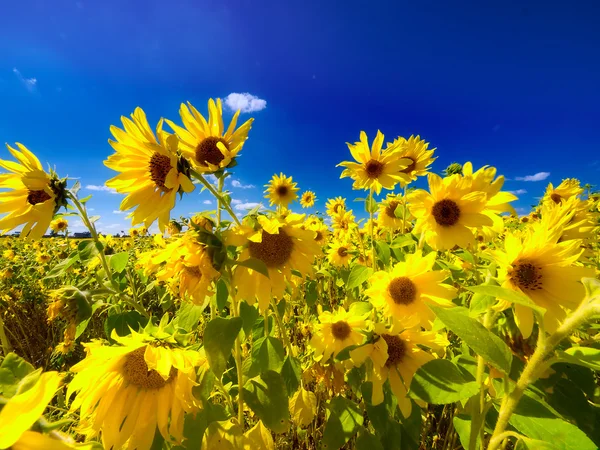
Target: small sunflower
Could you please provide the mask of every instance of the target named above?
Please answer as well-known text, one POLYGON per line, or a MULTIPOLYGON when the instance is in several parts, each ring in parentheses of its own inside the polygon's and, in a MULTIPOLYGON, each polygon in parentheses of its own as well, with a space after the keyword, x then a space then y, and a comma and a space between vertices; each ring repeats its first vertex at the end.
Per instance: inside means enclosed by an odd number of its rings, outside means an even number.
POLYGON ((425 176, 429 167, 435 160, 432 156, 435 149, 428 150, 429 144, 418 136, 411 136, 408 140, 401 137, 395 140, 393 144, 388 144, 395 148, 399 157, 410 160, 410 164, 400 171, 409 176, 409 181, 402 180, 401 184, 408 184, 408 182, 416 180, 420 176, 425 176))
POLYGON ((292 271, 298 271, 302 277, 312 274, 314 258, 322 253, 320 246, 314 239, 314 232, 300 227, 304 219, 304 215, 290 214, 284 218, 259 215, 255 224, 251 226, 248 221, 226 234, 226 241, 228 245, 242 246, 243 248, 238 258, 238 262, 245 262, 252 258, 260 260, 267 267, 268 277, 244 265, 238 265, 234 270, 233 283, 237 288, 237 295, 251 304, 258 298, 260 310, 265 311, 269 306, 272 298, 279 299, 283 296, 286 286, 286 282, 292 279, 292 271))
POLYGON ((404 201, 402 196, 394 195, 388 195, 385 201, 380 203, 378 211, 378 222, 381 227, 394 231, 397 230, 402 229, 403 225, 408 229, 410 227, 410 223, 413 218, 407 207, 405 212, 404 209, 404 201))
POLYGON ((339 237, 348 237, 350 234, 357 226, 355 222, 355 217, 352 210, 348 210, 339 213, 333 216, 332 221, 332 227, 335 233, 339 237))
POLYGON ((314 206, 316 200, 316 196, 314 192, 310 191, 305 191, 302 195, 300 201, 300 205, 304 208, 309 208, 314 206))
POLYGON ((59 232, 63 232, 67 230, 68 226, 68 221, 63 218, 59 218, 54 220, 50 223, 50 228, 54 231, 58 233, 59 232))
POLYGON ((550 206, 553 204, 558 204, 572 197, 579 197, 585 190, 581 188, 579 179, 570 178, 564 180, 555 188, 551 182, 549 184, 542 200, 542 205, 550 206))
POLYGON ((410 179, 408 174, 401 172, 412 164, 409 159, 398 156, 397 152, 400 142, 391 144, 382 152, 384 136, 379 130, 370 147, 366 134, 363 130, 360 135, 360 141, 353 144, 347 144, 353 157, 357 162, 344 161, 337 165, 345 168, 339 178, 349 177, 354 180, 353 189, 359 190, 364 189, 370 189, 379 194, 382 188, 392 190, 397 183, 402 182, 408 183, 410 179))
POLYGON ((337 311, 333 312, 325 311, 319 315, 319 324, 315 328, 315 332, 309 344, 315 349, 315 360, 320 361, 327 362, 331 356, 335 357, 341 351, 350 346, 362 344, 364 339, 361 329, 367 328, 365 318, 370 313, 360 316, 355 314, 351 311, 346 311, 343 307, 339 307, 337 311))
POLYGON ((451 249, 455 246, 466 247, 474 242, 474 237, 472 229, 478 229, 484 226, 492 226, 493 220, 483 213, 486 206, 486 192, 477 191, 473 192, 457 175, 447 177, 443 179, 435 174, 429 174, 428 178, 429 182, 430 192, 419 190, 409 194, 409 211, 416 217, 415 232, 422 233, 422 238, 436 250, 442 250, 451 249))
POLYGON ((322 222, 318 221, 317 223, 312 224, 308 226, 308 229, 314 232, 315 236, 314 238, 315 242, 321 246, 324 246, 327 242, 329 235, 329 228, 322 222))
POLYGON ((184 155, 191 163, 194 169, 202 173, 211 173, 235 165, 235 158, 242 149, 252 125, 253 119, 249 119, 236 130, 236 126, 240 111, 236 111, 226 131, 223 122, 222 104, 220 99, 215 100, 209 99, 208 104, 209 118, 208 122, 188 101, 187 106, 181 103, 180 114, 184 129, 169 120, 165 120, 179 137, 181 150, 184 155))
MULTIPOLYGON (((520 292, 526 295, 537 305, 546 309, 544 316, 544 328, 551 333, 556 330, 559 324, 566 316, 566 309, 575 309, 585 296, 585 289, 581 282, 582 277, 595 277, 594 269, 575 265, 581 255, 581 241, 573 240, 557 243, 562 231, 550 230, 540 221, 522 236, 506 234, 504 251, 496 251, 492 252, 499 266, 498 278, 503 287, 520 292)), ((516 322, 525 338, 529 337, 533 328, 533 311, 526 306, 514 304, 516 322)), ((498 306, 503 309, 509 306, 509 302, 503 302, 498 306)))
POLYGON ((296 187, 297 183, 293 182, 292 177, 287 177, 281 172, 279 176, 275 174, 269 183, 264 187, 268 188, 265 191, 265 198, 269 199, 270 205, 275 205, 283 207, 286 207, 297 198, 297 192, 300 189, 296 187))
POLYGON ((157 429, 166 441, 181 443, 183 436, 184 414, 199 409, 191 390, 196 385, 196 368, 205 364, 205 360, 198 351, 186 350, 161 341, 161 345, 151 337, 133 332, 130 336, 120 337, 114 332, 112 337, 120 346, 107 346, 98 341, 85 344, 87 357, 70 369, 76 374, 69 385, 67 398, 77 393, 71 405, 71 412, 80 409, 81 425, 80 432, 90 439, 100 434, 104 447, 108 449, 128 448, 142 450, 150 450, 157 429))
POLYGON ((457 289, 442 282, 450 276, 449 271, 441 270, 433 270, 436 258, 436 252, 431 252, 424 257, 419 253, 407 254, 405 261, 395 264, 391 272, 379 271, 374 273, 369 280, 369 287, 365 292, 375 307, 382 311, 386 316, 390 315, 398 319, 411 316, 417 317, 420 325, 429 330, 436 315, 426 305, 433 304, 448 307, 454 306, 452 301, 456 296, 457 289))
POLYGON ((138 237, 140 234, 140 232, 138 228, 130 228, 129 233, 130 236, 134 238, 138 237))
POLYGON ((104 164, 120 174, 106 182, 107 186, 127 195, 121 203, 120 209, 124 211, 135 209, 130 215, 133 225, 143 223, 147 227, 158 219, 159 228, 163 232, 170 219, 170 211, 175 207, 177 193, 190 193, 195 188, 189 177, 188 163, 177 155, 178 138, 162 130, 162 118, 158 123, 155 136, 149 125, 144 111, 139 106, 129 118, 121 117, 124 130, 112 125, 110 130, 116 140, 108 140, 116 153, 108 157, 104 164))
POLYGON ((380 404, 384 401, 383 388, 384 383, 389 380, 391 389, 398 401, 398 405, 404 417, 409 417, 412 410, 412 404, 407 395, 413 376, 422 365, 434 359, 433 355, 426 351, 422 347, 438 350, 449 344, 446 338, 433 332, 422 332, 414 320, 402 322, 395 320, 389 329, 380 323, 375 325, 373 342, 350 351, 350 357, 355 365, 360 366, 367 360, 371 360, 367 373, 367 380, 372 382, 373 386, 371 402, 374 406, 380 404))
POLYGON ((342 197, 336 197, 336 198, 328 200, 326 204, 326 210, 328 215, 332 217, 338 214, 340 214, 346 211, 346 200, 342 197))
POLYGON ((572 196, 556 204, 552 202, 544 204, 541 209, 542 217, 542 222, 546 223, 545 228, 552 230, 562 230, 558 241, 562 242, 574 239, 580 239, 584 243, 591 243, 596 238, 596 234, 598 230, 599 216, 597 212, 591 210, 592 204, 589 200, 582 200, 576 196, 572 196))
POLYGON ((38 158, 23 145, 17 142, 18 150, 6 144, 8 149, 18 162, 0 160, 0 167, 8 171, 10 173, 0 174, 0 189, 7 191, 0 192, 0 214, 7 213, 4 217, 0 218, 0 233, 6 233, 20 225, 25 225, 21 231, 20 236, 31 239, 38 239, 42 237, 48 228, 53 217, 60 207, 67 205, 66 196, 66 180, 59 180, 55 173, 49 174, 44 171, 38 158))
POLYGON ((337 240, 332 243, 328 252, 328 259, 332 265, 337 267, 348 266, 353 256, 351 252, 354 251, 354 245, 347 241, 341 240, 337 240))

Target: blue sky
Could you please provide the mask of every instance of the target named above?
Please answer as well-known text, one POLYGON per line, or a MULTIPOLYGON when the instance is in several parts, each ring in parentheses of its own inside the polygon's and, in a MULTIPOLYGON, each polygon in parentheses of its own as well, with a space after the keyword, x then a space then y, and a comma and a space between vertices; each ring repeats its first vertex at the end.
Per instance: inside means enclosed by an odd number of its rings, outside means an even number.
MULTIPOLYGON (((547 182, 557 183, 572 175, 592 184, 600 184, 600 57, 600 32, 596 24, 600 6, 595 1, 409 2, 342 1, 159 1, 23 0, 3 2, 0 32, 0 142, 22 142, 64 176, 80 177, 85 193, 95 194, 89 205, 102 216, 100 229, 113 232, 128 228, 123 214, 116 214, 121 197, 105 191, 91 191, 84 186, 100 186, 113 175, 101 162, 113 151, 108 144, 109 126, 141 105, 153 123, 163 116, 178 122, 179 103, 188 101, 205 111, 207 98, 247 92, 266 102, 266 109, 243 115, 256 118, 233 178, 248 189, 229 185, 234 199, 242 204, 262 201, 262 187, 274 173, 282 171, 299 182, 299 187, 316 191, 320 210, 329 196, 342 195, 351 199, 362 195, 351 190, 351 180, 338 178, 341 171, 335 164, 350 157, 345 142, 358 140, 360 129, 372 137, 379 128, 391 140, 399 135, 419 134, 438 149, 433 171, 440 171, 453 161, 493 165, 508 178, 506 190, 523 191, 517 206, 525 209, 541 195, 547 182), (542 181, 516 181, 539 173, 550 173, 542 181)), ((173 216, 211 208, 207 192, 184 199, 173 216)))

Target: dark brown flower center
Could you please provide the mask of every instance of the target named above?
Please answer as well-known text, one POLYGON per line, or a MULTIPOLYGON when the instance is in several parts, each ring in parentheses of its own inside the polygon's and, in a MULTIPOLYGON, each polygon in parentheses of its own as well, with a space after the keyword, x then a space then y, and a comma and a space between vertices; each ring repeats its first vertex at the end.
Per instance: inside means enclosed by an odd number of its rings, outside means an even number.
POLYGON ((513 269, 511 275, 511 281, 519 286, 522 290, 537 290, 542 289, 542 278, 541 267, 535 265, 529 261, 526 260, 520 261, 513 265, 513 269))
POLYGON ((414 159, 414 158, 407 156, 402 156, 402 158, 408 159, 412 162, 404 169, 400 170, 401 173, 410 174, 416 167, 416 162, 414 159))
POLYGON ((27 195, 27 200, 31 205, 35 205, 37 204, 42 203, 50 199, 52 197, 43 190, 29 190, 28 197, 27 195))
POLYGON ((384 164, 379 161, 371 159, 366 163, 365 168, 368 177, 372 179, 377 179, 383 172, 384 168, 384 164))
POLYGON ((459 207, 455 201, 448 199, 444 199, 435 203, 432 209, 432 214, 434 218, 438 225, 445 226, 451 226, 455 225, 458 221, 460 217, 461 212, 459 207))
POLYGON ((289 190, 288 186, 284 185, 283 185, 276 187, 276 192, 279 197, 285 197, 288 195, 289 191, 289 190))
POLYGON ((264 262, 267 267, 280 267, 288 261, 292 253, 294 245, 293 241, 281 227, 279 230, 279 234, 270 234, 263 230, 262 233, 262 242, 254 242, 250 241, 249 246, 250 255, 255 258, 259 259, 264 262))
POLYGON ((165 155, 155 152, 152 156, 149 163, 149 168, 151 180, 155 183, 155 185, 161 188, 165 189, 165 181, 168 174, 171 169, 171 161, 169 157, 165 155))
POLYGON ((223 139, 218 137, 210 136, 200 142, 196 147, 195 156, 197 162, 201 165, 208 165, 207 163, 214 165, 219 165, 223 161, 225 157, 221 151, 217 146, 217 143, 221 142, 227 150, 229 150, 228 143, 223 139))
POLYGON ((338 255, 341 257, 346 257, 348 254, 348 249, 344 247, 339 247, 337 251, 338 255))
POLYGON ((393 201, 390 201, 385 209, 385 214, 389 217, 395 219, 397 218, 395 213, 396 209, 400 204, 401 203, 395 200, 391 200, 393 201))
POLYGON ((335 338, 340 340, 344 340, 349 337, 351 332, 351 328, 347 322, 343 321, 339 321, 332 324, 332 333, 335 338))
POLYGON ((125 362, 123 366, 123 374, 125 381, 140 388, 148 390, 153 390, 162 388, 174 378, 177 372, 177 370, 172 366, 168 379, 166 380, 155 370, 149 370, 144 357, 146 347, 141 347, 125 356, 125 362))
POLYGON ((557 204, 561 204, 560 203, 562 199, 561 195, 560 195, 556 193, 552 193, 551 196, 550 195, 552 201, 557 204))
POLYGON ((202 277, 202 274, 199 267, 196 266, 192 267, 188 266, 184 266, 184 271, 191 276, 198 279, 202 277))
POLYGON ((380 338, 383 338, 387 344, 388 359, 385 364, 386 367, 390 367, 395 366, 400 363, 403 359, 405 355, 406 351, 406 344, 400 337, 393 335, 382 334, 380 338))
POLYGON ((343 207, 343 205, 342 205, 338 203, 339 204, 335 204, 332 209, 334 213, 338 213, 343 207))
POLYGON ((401 305, 408 305, 415 301, 416 297, 417 291, 415 284, 407 277, 403 276, 404 277, 398 277, 393 279, 388 286, 388 292, 391 297, 396 304, 401 305))
POLYGON ((318 242, 322 240, 323 239, 323 235, 321 231, 316 231, 316 234, 314 240, 318 242))

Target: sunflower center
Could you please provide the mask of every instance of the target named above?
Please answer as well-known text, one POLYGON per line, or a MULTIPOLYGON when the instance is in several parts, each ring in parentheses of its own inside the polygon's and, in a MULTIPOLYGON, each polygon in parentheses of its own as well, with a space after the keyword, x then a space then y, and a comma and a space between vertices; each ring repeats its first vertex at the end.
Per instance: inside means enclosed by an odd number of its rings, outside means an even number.
POLYGON ((348 249, 344 247, 339 247, 337 251, 338 255, 341 257, 346 257, 348 254, 348 249))
POLYGON ((393 200, 394 201, 390 201, 385 209, 385 214, 389 217, 395 219, 397 218, 395 213, 396 209, 400 204, 400 202, 393 200))
POLYGON ((314 239, 314 240, 318 242, 322 240, 323 239, 323 235, 321 231, 316 231, 316 235, 314 239))
POLYGON ((444 199, 435 203, 432 209, 432 214, 434 218, 438 225, 445 226, 451 226, 455 225, 458 221, 460 217, 461 213, 460 209, 456 202, 452 200, 448 199, 444 199))
POLYGON ((337 204, 333 206, 333 212, 337 214, 340 210, 342 207, 342 205, 341 204, 337 204))
POLYGON ((416 167, 416 162, 414 158, 406 156, 402 156, 402 158, 408 159, 412 162, 404 169, 400 170, 400 173, 410 174, 416 167))
POLYGON ((141 347, 125 356, 126 360, 123 367, 123 373, 125 380, 129 383, 141 388, 148 390, 154 390, 162 388, 173 379, 177 372, 177 371, 173 366, 167 380, 165 380, 155 369, 149 370, 144 357, 145 351, 145 347, 141 347))
POLYGON ((184 266, 184 271, 188 274, 195 278, 199 278, 198 279, 202 277, 202 274, 198 266, 191 267, 187 266, 184 266))
POLYGON ((542 276, 541 271, 541 267, 535 265, 528 261, 520 261, 515 264, 511 276, 511 280, 524 290, 537 290, 542 288, 542 284, 541 280, 542 276))
POLYGON ((284 197, 288 195, 289 191, 289 190, 288 186, 283 185, 276 187, 276 192, 279 197, 284 197))
POLYGON ((365 168, 368 177, 372 179, 376 179, 377 178, 383 173, 384 165, 384 164, 379 161, 371 159, 366 163, 365 168))
POLYGON ((386 361, 385 366, 388 367, 395 366, 402 361, 405 355, 406 351, 406 345, 404 341, 400 338, 394 335, 382 334, 381 336, 385 341, 387 345, 388 358, 386 361))
POLYGON ((165 181, 168 174, 171 169, 171 160, 167 155, 163 155, 157 152, 155 152, 152 156, 149 163, 149 168, 151 180, 155 183, 155 185, 161 188, 165 188, 165 181))
POLYGON ((50 199, 52 197, 43 190, 29 190, 28 197, 27 195, 27 200, 31 205, 35 205, 37 204, 42 203, 50 199))
POLYGON ((341 320, 332 324, 332 333, 335 338, 341 340, 345 340, 349 336, 351 332, 351 328, 347 322, 341 320))
POLYGON ((401 305, 408 305, 415 301, 416 297, 417 291, 415 284, 407 277, 404 276, 395 278, 391 281, 388 287, 388 292, 391 297, 396 304, 401 305))
POLYGON ((195 157, 198 163, 202 165, 207 165, 207 163, 218 166, 225 157, 217 145, 220 141, 224 145, 226 149, 229 149, 226 141, 219 137, 209 136, 203 140, 196 146, 195 157))
POLYGON ((560 195, 556 193, 552 193, 551 196, 550 195, 552 201, 556 204, 560 204, 562 198, 561 195, 560 195))
POLYGON ((259 259, 264 262, 267 267, 280 267, 288 261, 292 253, 294 245, 292 238, 280 227, 278 234, 270 234, 263 230, 262 233, 262 242, 250 242, 249 247, 250 255, 255 258, 259 259))

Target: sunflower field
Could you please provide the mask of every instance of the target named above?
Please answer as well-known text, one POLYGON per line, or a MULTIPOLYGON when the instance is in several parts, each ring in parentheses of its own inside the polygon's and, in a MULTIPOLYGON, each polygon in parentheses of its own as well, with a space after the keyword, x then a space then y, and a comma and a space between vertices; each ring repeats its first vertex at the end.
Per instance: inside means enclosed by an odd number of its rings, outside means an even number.
POLYGON ((325 212, 311 215, 293 213, 289 208, 296 201, 303 208, 315 205, 315 192, 301 191, 290 175, 275 174, 265 187, 269 206, 235 214, 226 185, 251 130, 252 119, 238 125, 239 110, 226 128, 220 100, 210 99, 206 116, 190 104, 181 104, 179 124, 162 118, 153 130, 140 107, 110 130, 112 152, 103 163, 116 173, 105 185, 123 196, 121 207, 134 226, 124 238, 100 234, 77 182, 49 170, 22 144, 9 145, 0 165, 0 449, 174 449, 315 449, 404 450, 597 449, 600 445, 600 226, 599 195, 573 178, 548 188, 529 215, 519 217, 511 205, 518 197, 503 190, 504 179, 494 167, 455 163, 434 173, 435 149, 417 135, 386 142, 380 131, 370 142, 365 132, 349 148, 348 161, 339 163, 341 178, 350 177, 360 199, 327 199, 325 212), (171 217, 177 200, 203 190, 214 196, 218 208, 187 218, 171 217), (82 220, 91 237, 76 239, 68 234, 71 219, 82 220), (423 176, 429 188, 416 190, 411 184, 423 176), (156 223, 160 233, 147 232, 156 223))

